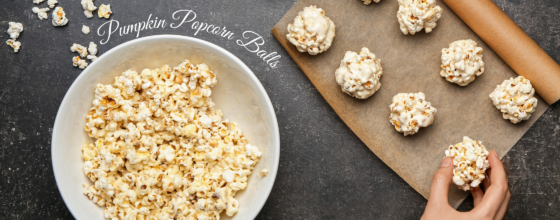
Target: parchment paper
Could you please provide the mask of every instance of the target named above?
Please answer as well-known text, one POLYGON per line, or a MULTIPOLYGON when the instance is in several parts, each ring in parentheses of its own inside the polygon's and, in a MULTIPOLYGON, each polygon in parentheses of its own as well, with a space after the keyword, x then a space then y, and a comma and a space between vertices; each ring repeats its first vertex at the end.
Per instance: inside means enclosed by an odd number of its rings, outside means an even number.
MULTIPOLYGON (((357 0, 335 0, 331 1, 309 0, 299 0, 273 28, 272 32, 334 110, 353 131, 373 152, 425 198, 429 195, 432 175, 438 168, 444 156, 444 151, 449 145, 461 142, 464 135, 477 140, 481 140, 488 150, 496 150, 501 159, 549 106, 539 96, 536 111, 529 120, 514 125, 508 120, 503 119, 500 111, 495 108, 488 96, 495 88, 505 80, 518 75, 499 57, 462 21, 442 1, 437 2, 443 9, 442 17, 432 33, 427 34, 423 31, 414 35, 404 35, 400 30, 396 15, 398 5, 396 0, 386 0, 366 6, 357 0), (367 47, 380 58, 383 71, 380 90, 366 100, 359 100, 351 97, 342 92, 340 86, 336 83, 334 73, 346 51, 360 51, 362 47, 367 47), (324 53, 314 56, 299 52, 286 38, 287 26, 303 8, 310 5, 316 5, 323 8, 336 25, 336 36, 330 49, 324 53), (441 49, 447 47, 455 40, 470 39, 475 40, 484 51, 485 72, 465 88, 448 82, 439 75, 441 62, 441 49), (438 110, 433 124, 412 136, 405 136, 395 130, 389 119, 392 97, 398 93, 409 93, 411 92, 425 92, 427 100, 438 110)), ((449 196, 450 205, 457 208, 470 192, 464 192, 451 185, 449 196)))

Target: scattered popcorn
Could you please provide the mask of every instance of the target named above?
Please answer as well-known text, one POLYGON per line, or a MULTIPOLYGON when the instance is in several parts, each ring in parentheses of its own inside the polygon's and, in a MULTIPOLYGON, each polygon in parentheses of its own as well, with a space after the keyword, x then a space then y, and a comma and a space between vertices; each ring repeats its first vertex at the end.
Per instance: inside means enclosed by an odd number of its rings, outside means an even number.
POLYGON ((239 203, 234 197, 238 191, 246 188, 249 175, 262 155, 256 146, 250 145, 236 124, 222 119, 223 114, 215 105, 210 97, 212 87, 217 84, 216 75, 204 64, 194 65, 187 60, 174 68, 167 66, 155 69, 145 69, 138 73, 130 69, 115 78, 113 85, 97 84, 93 106, 87 114, 84 130, 96 141, 82 146, 83 172, 94 184, 83 186, 83 193, 96 204, 105 207, 104 216, 110 219, 220 219, 220 213, 224 212, 230 217, 239 211, 239 203))
POLYGON ((481 141, 475 141, 466 136, 464 136, 462 142, 455 145, 450 145, 448 150, 444 151, 446 156, 452 158, 454 167, 452 180, 459 188, 465 191, 478 187, 481 182, 485 179, 485 171, 489 168, 488 157, 489 153, 484 146, 481 141))
POLYGON ((290 23, 288 26, 288 32, 287 37, 290 42, 296 46, 299 52, 307 52, 311 55, 316 55, 329 49, 335 36, 335 24, 329 18, 325 16, 325 12, 322 9, 315 6, 304 7, 304 10, 299 12, 298 16, 294 20, 294 24, 290 23))
POLYGON ((47 19, 48 19, 48 14, 47 12, 51 10, 48 8, 41 8, 41 9, 37 7, 33 7, 32 10, 32 12, 36 13, 40 19, 40 20, 47 19))
POLYGON ((67 24, 68 23, 68 19, 66 17, 66 13, 64 12, 62 7, 56 7, 53 12, 52 15, 52 24, 55 26, 63 26, 67 24))
POLYGON ((89 53, 90 54, 95 56, 96 54, 97 56, 97 46, 94 42, 90 42, 88 49, 89 53))
POLYGON ((69 49, 73 52, 78 52, 79 56, 83 58, 87 56, 88 52, 88 48, 85 47, 79 44, 75 44, 75 42, 72 47, 69 49))
POLYGON ((79 67, 81 69, 85 69, 88 65, 88 64, 85 60, 80 58, 80 56, 77 56, 73 57, 73 64, 75 67, 79 67))
POLYGON ((82 0, 81 3, 84 10, 84 14, 85 14, 87 18, 91 18, 93 17, 93 13, 92 12, 98 8, 93 4, 93 0, 82 0))
POLYGON ((450 82, 455 83, 461 86, 465 86, 475 80, 475 76, 480 76, 484 71, 484 63, 482 60, 482 54, 483 50, 481 47, 477 47, 477 43, 472 40, 460 40, 454 42, 449 45, 449 48, 442 49, 442 56, 441 58, 442 62, 440 75, 450 82))
MULTIPOLYGON (((372 3, 372 0, 362 0, 366 6, 367 5, 368 5, 372 3)), ((373 2, 378 3, 381 1, 379 0, 373 0, 373 2)))
POLYGON ((262 177, 266 177, 268 174, 268 170, 266 169, 264 169, 260 171, 260 176, 262 177))
POLYGON ((11 39, 16 40, 19 36, 20 34, 23 30, 23 26, 21 23, 13 22, 9 22, 9 27, 7 31, 7 32, 10 36, 11 39))
POLYGON ((366 99, 372 95, 380 88, 381 84, 379 81, 382 74, 383 74, 383 70, 381 66, 381 60, 377 58, 375 54, 371 53, 365 46, 359 54, 355 52, 347 51, 338 68, 335 73, 337 83, 342 87, 342 91, 353 97, 360 99, 366 99))
POLYGON ((399 8, 397 14, 398 21, 400 24, 400 29, 405 35, 409 33, 413 35, 418 32, 419 32, 424 28, 426 33, 430 33, 435 26, 436 26, 436 22, 440 19, 442 11, 441 7, 436 5, 436 0, 398 0, 399 8))
POLYGON ((88 26, 84 25, 83 24, 82 31, 84 34, 89 34, 90 32, 90 28, 88 26))
POLYGON ((417 93, 400 93, 393 97, 393 102, 390 106, 391 111, 390 120, 398 132, 403 132, 405 136, 417 133, 420 127, 427 127, 433 123, 434 117, 437 112, 436 108, 432 107, 430 102, 425 101, 425 94, 421 92, 417 93))
POLYGON ((58 0, 48 0, 48 4, 50 8, 54 8, 57 3, 58 5, 58 0))
POLYGON ((87 59, 92 60, 90 61, 95 61, 97 58, 97 56, 91 55, 87 55, 87 59))
POLYGON ((21 43, 20 42, 13 39, 10 39, 6 41, 7 44, 13 48, 16 53, 18 52, 21 46, 21 43))
POLYGON ((99 18, 104 18, 108 19, 112 13, 110 6, 111 5, 106 5, 102 4, 99 8, 98 10, 98 14, 99 18))
POLYGON ((535 90, 534 90, 530 81, 522 76, 518 76, 517 78, 510 78, 509 80, 505 80, 502 84, 497 86, 496 88, 489 96, 493 102, 497 109, 501 111, 504 119, 509 120, 515 124, 520 122, 523 120, 528 120, 537 107, 538 100, 534 97, 535 90))
POLYGON ((42 2, 46 0, 33 0, 33 3, 38 4, 42 3, 42 2))

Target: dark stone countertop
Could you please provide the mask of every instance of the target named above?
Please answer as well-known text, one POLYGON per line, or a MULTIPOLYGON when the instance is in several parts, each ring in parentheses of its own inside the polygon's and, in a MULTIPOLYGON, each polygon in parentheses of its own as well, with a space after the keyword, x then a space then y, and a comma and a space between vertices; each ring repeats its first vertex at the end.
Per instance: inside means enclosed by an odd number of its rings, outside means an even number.
MULTIPOLYGON (((172 21, 172 12, 182 9, 194 9, 199 21, 226 27, 238 36, 247 31, 254 31, 266 40, 261 49, 271 52, 275 51, 282 56, 276 68, 272 68, 255 55, 235 43, 201 31, 195 36, 216 44, 235 54, 253 70, 269 94, 277 114, 281 136, 281 155, 279 171, 274 188, 257 219, 419 219, 427 201, 382 162, 360 141, 334 112, 270 33, 272 27, 294 3, 294 0, 239 0, 235 1, 173 0, 135 1, 113 0, 96 0, 95 5, 111 3, 114 14, 110 17, 125 25, 146 21, 149 15, 172 21)), ((67 90, 82 70, 72 67, 69 47, 74 43, 85 45, 91 41, 99 42, 107 37, 97 35, 97 28, 107 20, 98 18, 86 19, 79 0, 59 0, 70 21, 67 26, 56 28, 52 26, 50 19, 41 21, 30 9, 35 6, 31 0, 5 0, 0 10, 0 28, 6 31, 9 21, 23 22, 24 31, 18 40, 22 43, 21 51, 15 55, 7 45, 0 46, 0 175, 0 219, 73 219, 58 191, 52 170, 50 148, 51 133, 57 110, 67 90), (93 32, 86 36, 81 32, 82 23, 90 26, 93 32)), ((512 198, 506 215, 506 219, 560 219, 560 104, 556 103, 543 115, 503 159, 511 188, 512 198)), ((560 0, 494 0, 497 4, 558 62, 560 61, 560 0)), ((193 30, 186 26, 178 29, 166 28, 140 31, 139 37, 158 34, 174 34, 194 36, 193 30)), ((100 54, 122 43, 136 38, 135 34, 119 36, 116 32, 107 44, 99 45, 100 54)), ((469 210, 473 207, 470 196, 458 209, 469 210)), ((9 38, 5 31, 0 37, 2 43, 9 38)), ((45 1, 39 7, 47 7, 45 1)))

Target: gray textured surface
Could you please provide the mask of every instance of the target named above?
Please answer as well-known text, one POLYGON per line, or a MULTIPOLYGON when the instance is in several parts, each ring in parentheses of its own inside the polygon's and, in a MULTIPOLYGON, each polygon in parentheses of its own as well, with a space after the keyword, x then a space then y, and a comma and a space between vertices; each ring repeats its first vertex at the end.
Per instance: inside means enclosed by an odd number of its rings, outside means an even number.
MULTIPOLYGON (((111 16, 123 25, 146 20, 149 14, 172 22, 171 13, 180 9, 193 9, 197 14, 197 20, 226 27, 239 37, 245 31, 253 31, 263 36, 266 42, 261 49, 278 52, 282 57, 277 68, 271 68, 256 56, 237 44, 206 33, 199 33, 195 36, 223 47, 243 60, 255 73, 267 91, 275 108, 280 128, 282 146, 279 173, 271 194, 258 219, 416 219, 422 214, 426 201, 383 163, 347 128, 268 31, 296 1, 270 0, 203 1, 159 0, 153 1, 97 0, 95 4, 110 3, 115 14, 111 16)), ((72 219, 58 192, 52 172, 50 157, 50 137, 55 115, 65 93, 80 71, 71 65, 72 53, 68 50, 72 43, 86 44, 90 41, 98 42, 104 38, 95 33, 104 20, 97 18, 85 19, 79 0, 59 0, 70 21, 66 27, 54 28, 49 21, 41 21, 30 11, 34 5, 31 0, 3 0, 0 10, 0 29, 5 30, 9 21, 22 22, 25 29, 19 39, 23 43, 19 54, 13 54, 8 46, 3 43, 8 37, 7 33, 0 34, 0 124, 0 219, 72 219), (81 32, 82 23, 92 27, 92 33, 84 36, 81 32)), ((560 219, 560 103, 550 108, 504 158, 512 195, 506 219, 560 219)), ((524 30, 558 62, 560 61, 560 2, 556 0, 495 0, 524 30)), ((175 34, 194 36, 190 28, 167 28, 142 31, 139 36, 159 34, 175 34)), ((98 46, 101 54, 115 46, 135 38, 130 34, 122 36, 114 35, 107 44, 98 46)), ((472 199, 468 198, 459 209, 468 210, 472 208, 472 199)))

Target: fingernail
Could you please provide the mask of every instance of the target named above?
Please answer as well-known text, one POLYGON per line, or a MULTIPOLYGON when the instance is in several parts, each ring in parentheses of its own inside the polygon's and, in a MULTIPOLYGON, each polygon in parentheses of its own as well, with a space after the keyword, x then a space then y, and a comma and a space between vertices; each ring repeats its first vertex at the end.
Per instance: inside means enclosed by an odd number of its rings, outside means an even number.
POLYGON ((498 158, 499 158, 499 157, 496 151, 495 150, 493 151, 495 156, 498 158))
POLYGON ((441 167, 448 167, 451 163, 451 158, 447 157, 442 161, 441 167))

